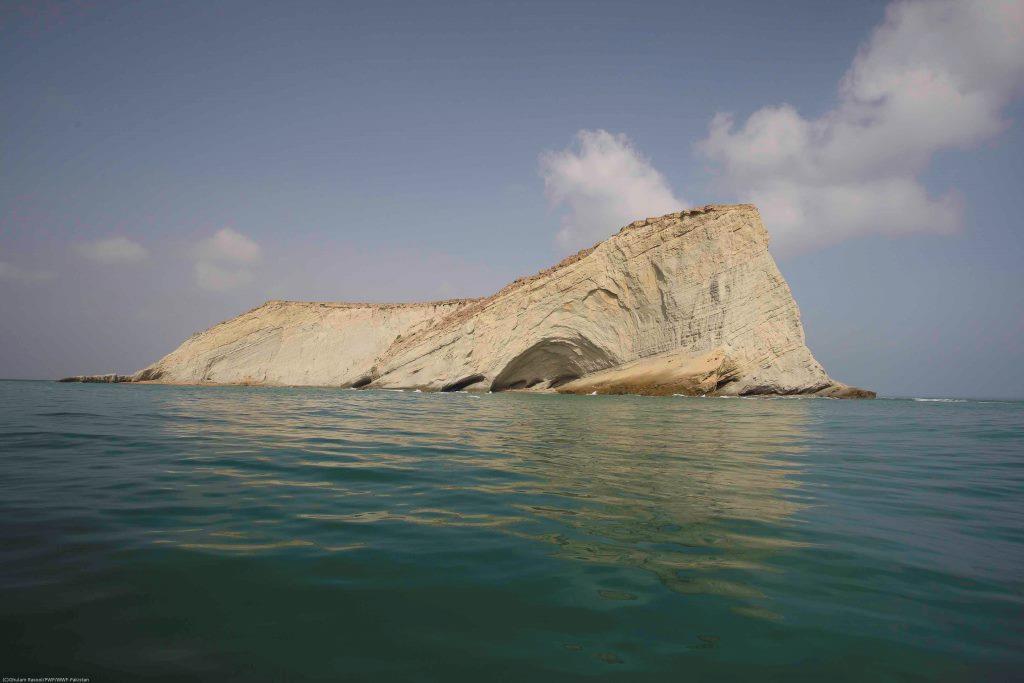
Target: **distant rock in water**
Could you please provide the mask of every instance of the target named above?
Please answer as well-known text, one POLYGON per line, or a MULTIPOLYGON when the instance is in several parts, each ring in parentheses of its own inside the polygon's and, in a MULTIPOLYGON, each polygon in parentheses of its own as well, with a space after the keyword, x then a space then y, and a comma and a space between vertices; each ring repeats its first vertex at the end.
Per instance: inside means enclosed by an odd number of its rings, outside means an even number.
POLYGON ((806 346, 798 308, 767 247, 769 239, 754 205, 710 206, 634 222, 609 239, 531 277, 519 279, 488 298, 415 304, 363 304, 273 301, 195 335, 158 362, 130 376, 75 377, 65 381, 120 381, 198 384, 296 385, 461 391, 541 390, 580 394, 711 395, 814 395, 847 398, 871 398, 875 393, 833 382, 806 346))
POLYGON ((96 375, 73 376, 62 378, 58 382, 98 383, 115 383, 130 382, 134 381, 134 375, 122 375, 111 373, 110 374, 96 375))

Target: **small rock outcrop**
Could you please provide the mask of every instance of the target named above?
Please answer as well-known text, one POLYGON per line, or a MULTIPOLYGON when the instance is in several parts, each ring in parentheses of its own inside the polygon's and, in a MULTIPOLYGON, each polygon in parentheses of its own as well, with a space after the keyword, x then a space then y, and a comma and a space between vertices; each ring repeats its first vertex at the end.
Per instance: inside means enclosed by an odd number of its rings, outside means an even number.
POLYGON ((121 375, 114 373, 108 374, 73 376, 60 379, 59 382, 97 383, 114 383, 131 382, 135 379, 133 375, 121 375))
POLYGON ((198 384, 297 385, 461 391, 539 390, 581 394, 716 395, 811 395, 867 399, 875 393, 833 382, 807 348, 796 302, 768 250, 768 235, 752 205, 711 206, 631 223, 609 239, 531 277, 519 279, 488 298, 413 304, 361 304, 272 301, 190 338, 168 356, 129 377, 111 379, 67 378, 71 381, 123 381, 198 384))

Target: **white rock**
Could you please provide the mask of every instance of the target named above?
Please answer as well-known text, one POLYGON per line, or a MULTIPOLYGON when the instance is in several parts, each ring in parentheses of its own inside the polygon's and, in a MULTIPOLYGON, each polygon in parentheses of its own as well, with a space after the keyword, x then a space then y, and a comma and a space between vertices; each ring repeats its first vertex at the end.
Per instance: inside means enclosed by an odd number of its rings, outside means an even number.
POLYGON ((357 304, 272 301, 188 339, 177 350, 131 377, 138 382, 343 386, 459 391, 526 389, 580 393, 711 394, 718 395, 815 393, 834 396, 873 396, 832 381, 806 347, 797 306, 768 249, 768 236, 753 205, 705 207, 632 223, 611 238, 532 277, 520 279, 488 298, 416 304, 357 304))

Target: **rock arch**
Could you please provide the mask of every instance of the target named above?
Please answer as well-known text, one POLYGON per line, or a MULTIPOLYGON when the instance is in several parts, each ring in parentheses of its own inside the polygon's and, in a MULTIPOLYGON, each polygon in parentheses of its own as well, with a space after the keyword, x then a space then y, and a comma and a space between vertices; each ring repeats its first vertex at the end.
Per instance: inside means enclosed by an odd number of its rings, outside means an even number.
POLYGON ((615 361, 608 352, 582 336, 570 338, 549 338, 537 342, 513 358, 497 375, 491 385, 491 391, 499 391, 537 386, 555 387, 594 371, 614 366, 615 361))

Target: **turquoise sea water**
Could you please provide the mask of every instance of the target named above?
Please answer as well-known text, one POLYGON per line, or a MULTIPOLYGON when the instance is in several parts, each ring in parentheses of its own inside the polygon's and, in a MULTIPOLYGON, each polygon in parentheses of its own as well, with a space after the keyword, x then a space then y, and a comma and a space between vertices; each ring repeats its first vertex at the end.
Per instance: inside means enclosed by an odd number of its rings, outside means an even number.
POLYGON ((578 680, 1013 680, 1024 676, 1024 403, 723 399, 444 394, 292 388, 212 388, 0 382, 0 674, 5 675, 78 675, 100 680, 578 680))

